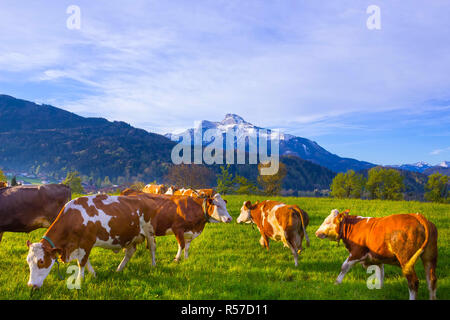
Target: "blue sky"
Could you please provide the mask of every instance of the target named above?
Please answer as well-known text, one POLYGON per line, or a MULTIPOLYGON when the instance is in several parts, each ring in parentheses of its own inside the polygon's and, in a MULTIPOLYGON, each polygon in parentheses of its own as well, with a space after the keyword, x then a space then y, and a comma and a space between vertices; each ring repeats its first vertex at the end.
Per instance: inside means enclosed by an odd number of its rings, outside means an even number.
POLYGON ((220 0, 210 1, 137 1, 128 2, 95 0, 47 1, 1 0, 0 8, 0 92, 41 103, 47 103, 87 116, 101 116, 111 120, 121 120, 152 132, 165 133, 193 127, 195 121, 206 119, 220 122, 226 113, 234 113, 259 126, 281 129, 286 132, 311 139, 333 153, 379 164, 395 164, 425 161, 434 164, 450 158, 450 1, 315 1, 309 0, 251 1, 220 0), (369 5, 378 5, 381 11, 381 30, 370 30, 365 26, 369 15, 365 12, 369 5), (81 9, 81 27, 78 31, 66 28, 67 8, 76 4, 81 9))

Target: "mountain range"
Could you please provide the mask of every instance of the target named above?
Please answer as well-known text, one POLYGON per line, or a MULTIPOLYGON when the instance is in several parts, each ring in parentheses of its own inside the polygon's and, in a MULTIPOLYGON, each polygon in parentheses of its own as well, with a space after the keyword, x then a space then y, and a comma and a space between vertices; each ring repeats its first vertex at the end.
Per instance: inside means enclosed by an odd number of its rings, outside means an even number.
MULTIPOLYGON (((370 168, 377 165, 368 162, 355 160, 350 158, 343 158, 329 152, 315 142, 308 139, 280 132, 280 141, 279 150, 281 156, 296 156, 325 167, 335 172, 344 172, 350 169, 357 171, 370 168)), ((233 131, 236 138, 235 146, 253 132, 272 134, 272 130, 256 126, 246 121, 238 115, 234 114, 226 114, 225 118, 220 122, 216 122, 205 120, 201 121, 196 128, 191 128, 179 134, 169 133, 164 136, 174 141, 178 141, 187 134, 191 136, 191 141, 194 141, 193 135, 195 131, 198 131, 201 127, 203 132, 209 129, 217 130, 217 134, 225 135, 229 130, 233 131)), ((226 149, 225 142, 224 143, 224 149, 226 149)))
POLYGON ((102 179, 106 177, 123 180, 146 179, 162 179, 165 173, 163 164, 170 162, 170 151, 175 144, 163 136, 135 128, 126 123, 117 121, 111 122, 102 118, 86 118, 64 110, 48 105, 41 105, 0 94, 0 166, 9 170, 33 173, 33 174, 44 173, 49 177, 58 180, 65 177, 67 171, 78 170, 82 175, 95 179, 102 179))
POLYGON ((419 162, 412 164, 394 165, 390 165, 387 167, 390 167, 405 170, 423 173, 427 175, 434 174, 432 173, 439 172, 445 175, 450 175, 450 161, 444 161, 440 163, 435 165, 430 165, 429 163, 423 162, 419 162))
MULTIPOLYGON (((139 129, 120 121, 109 121, 103 118, 87 118, 50 105, 42 105, 5 95, 0 95, 0 168, 11 171, 44 175, 55 180, 62 180, 69 171, 78 170, 86 182, 93 183, 107 178, 114 183, 130 182, 138 180, 147 182, 152 181, 164 182, 169 168, 173 165, 171 161, 171 152, 181 134, 168 134, 164 136, 139 129)), ((356 171, 365 172, 376 164, 343 157, 330 153, 314 141, 280 132, 280 160, 286 165, 288 173, 283 182, 283 189, 288 190, 304 190, 327 189, 336 173, 352 169, 356 171)), ((203 129, 216 129, 222 134, 231 129, 235 131, 237 139, 243 139, 249 130, 263 130, 234 114, 227 114, 221 122, 206 121, 201 122, 203 129)), ((414 186, 411 190, 423 189, 426 173, 436 167, 423 165, 423 173, 419 170, 407 171, 405 167, 398 167, 414 186)), ((242 175, 255 182, 258 174, 256 165, 234 165, 230 167, 233 173, 242 175)), ((207 166, 214 174, 220 171, 220 165, 207 166)), ((448 170, 448 161, 439 166, 440 170, 448 170)), ((187 133, 192 134, 194 129, 188 129, 187 133)), ((408 169, 420 168, 418 164, 408 169)))

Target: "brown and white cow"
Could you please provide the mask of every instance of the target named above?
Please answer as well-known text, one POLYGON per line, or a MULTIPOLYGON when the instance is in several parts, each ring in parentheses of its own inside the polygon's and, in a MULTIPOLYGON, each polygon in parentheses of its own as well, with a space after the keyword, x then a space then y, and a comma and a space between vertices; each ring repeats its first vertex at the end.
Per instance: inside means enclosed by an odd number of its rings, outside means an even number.
POLYGON ((48 184, 46 185, 39 185, 17 186, 0 189, 0 241, 4 232, 30 232, 38 228, 48 227, 56 218, 63 207, 71 198, 71 191, 68 186, 60 184, 48 184))
POLYGON ((408 279, 409 296, 413 301, 417 296, 419 281, 414 269, 417 259, 421 257, 426 273, 426 277, 431 300, 436 298, 436 290, 437 238, 437 228, 421 214, 397 214, 379 218, 365 217, 349 215, 348 210, 341 213, 334 208, 316 232, 318 238, 338 241, 342 240, 349 252, 349 256, 342 265, 336 284, 340 284, 346 274, 353 265, 359 262, 365 267, 372 265, 381 265, 381 285, 383 281, 384 273, 383 263, 400 266, 404 275, 408 279))
POLYGON ((174 193, 177 189, 173 186, 169 186, 171 187, 168 187, 166 192, 163 194, 170 195, 174 195, 174 193))
POLYGON ((236 223, 256 223, 261 235, 260 244, 269 250, 269 238, 278 241, 282 241, 285 246, 290 248, 294 257, 295 266, 298 266, 298 254, 303 250, 302 245, 303 238, 305 237, 307 242, 307 246, 309 246, 309 238, 307 234, 306 229, 309 223, 309 217, 306 212, 295 205, 289 205, 276 201, 267 200, 253 204, 249 201, 244 202, 239 216, 236 223))
POLYGON ((180 188, 182 189, 177 189, 173 191, 173 195, 178 195, 199 197, 200 196, 198 192, 194 189, 188 188, 180 188))
POLYGON ((213 197, 216 193, 214 189, 210 188, 211 189, 197 189, 195 190, 199 196, 208 197, 213 197))
POLYGON ((78 276, 80 280, 84 278, 84 270, 86 265, 91 273, 95 273, 89 261, 89 255, 93 247, 100 247, 113 250, 117 253, 121 248, 125 248, 125 256, 116 271, 121 271, 137 249, 135 245, 146 239, 151 246, 154 244, 152 227, 150 222, 157 212, 158 207, 152 198, 140 198, 129 196, 111 196, 104 194, 81 197, 68 202, 38 244, 27 242, 29 249, 27 260, 30 270, 28 285, 35 288, 41 287, 56 260, 58 254, 63 262, 78 261, 79 271, 78 276))
MULTIPOLYGON (((149 194, 137 191, 123 190, 129 195, 133 195, 139 198, 150 198, 154 200, 158 208, 155 216, 151 221, 155 236, 175 235, 178 243, 178 251, 174 260, 179 262, 183 249, 185 259, 188 258, 188 252, 191 241, 200 235, 208 222, 214 223, 221 222, 228 223, 232 221, 232 217, 229 214, 226 207, 226 201, 222 198, 220 194, 215 194, 214 197, 205 198, 186 196, 178 196, 149 194)), ((154 265, 155 263, 155 257, 154 250, 152 250, 152 259, 154 265)))
POLYGON ((175 189, 174 187, 170 187, 166 193, 166 194, 177 195, 182 195, 198 197, 212 197, 217 193, 212 189, 197 189, 187 188, 175 189))
POLYGON ((142 191, 146 193, 157 194, 164 194, 167 190, 166 186, 163 184, 158 185, 156 184, 147 184, 143 189, 142 191))

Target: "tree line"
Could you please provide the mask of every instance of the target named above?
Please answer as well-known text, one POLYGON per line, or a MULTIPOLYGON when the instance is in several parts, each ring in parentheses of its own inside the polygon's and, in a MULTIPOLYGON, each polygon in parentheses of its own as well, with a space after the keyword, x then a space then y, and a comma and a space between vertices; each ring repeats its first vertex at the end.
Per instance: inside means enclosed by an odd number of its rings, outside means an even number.
MULTIPOLYGON (((204 166, 200 165, 190 165, 184 164, 170 167, 166 177, 167 183, 179 188, 202 188, 215 185, 218 193, 225 194, 262 194, 270 196, 275 196, 281 193, 283 180, 288 172, 286 166, 280 162, 279 172, 274 175, 258 175, 256 183, 237 173, 232 173, 229 165, 220 167, 220 172, 216 174, 204 166)), ((404 179, 400 172, 394 169, 379 167, 369 169, 367 177, 350 169, 345 173, 338 173, 334 178, 330 186, 330 196, 337 198, 351 198, 393 200, 402 200, 405 187, 404 179)), ((449 184, 449 177, 438 172, 429 176, 425 188, 424 198, 429 202, 450 203, 449 184)), ((81 175, 76 171, 70 171, 62 182, 71 187, 73 193, 84 193, 81 175)), ((2 170, 0 170, 0 181, 8 181, 2 170)), ((135 180, 134 185, 143 187, 146 183, 135 180)), ((14 176, 11 181, 11 185, 18 184, 14 176)), ((258 173, 265 165, 261 163, 258 166, 258 173)), ((103 184, 111 184, 107 176, 103 184)))
MULTIPOLYGON (((398 170, 379 167, 369 169, 367 179, 363 174, 359 174, 352 170, 350 170, 345 173, 338 173, 333 180, 330 186, 331 196, 337 198, 354 198, 371 199, 394 200, 402 200, 405 188, 404 179, 398 170)), ((448 189, 449 181, 449 177, 438 173, 434 173, 428 177, 427 183, 425 187, 426 192, 424 196, 427 201, 443 203, 450 203, 450 198, 448 189)))

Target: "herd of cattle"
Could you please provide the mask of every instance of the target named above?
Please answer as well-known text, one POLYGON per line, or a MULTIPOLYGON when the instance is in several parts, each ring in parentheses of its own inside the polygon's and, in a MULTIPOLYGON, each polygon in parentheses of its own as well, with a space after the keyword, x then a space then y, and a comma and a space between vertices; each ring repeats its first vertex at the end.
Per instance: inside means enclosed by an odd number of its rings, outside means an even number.
MULTIPOLYGON (((191 241, 200 235, 208 222, 230 223, 232 219, 227 210, 227 201, 212 189, 183 189, 167 188, 163 185, 148 185, 141 191, 126 189, 118 196, 103 194, 84 196, 71 200, 71 190, 65 185, 48 184, 50 185, 5 187, 0 189, 0 241, 3 232, 29 232, 38 228, 48 228, 41 240, 36 243, 26 242, 29 249, 27 260, 30 271, 28 285, 33 288, 40 288, 58 258, 63 262, 78 261, 80 280, 84 278, 85 267, 95 276, 95 272, 89 261, 89 255, 93 247, 107 248, 117 252, 124 248, 125 255, 116 270, 121 272, 136 250, 136 245, 145 240, 152 259, 152 265, 155 265, 155 237, 173 234, 178 242, 178 251, 174 260, 179 261, 183 252, 186 260, 191 241)), ((399 265, 408 282, 410 299, 416 299, 419 281, 413 267, 420 256, 424 264, 430 299, 436 299, 437 228, 421 214, 400 214, 377 218, 350 215, 348 211, 340 212, 334 208, 315 233, 318 238, 343 242, 350 254, 343 264, 336 283, 341 283, 345 275, 353 265, 359 262, 364 266, 377 265, 381 266, 381 283, 384 276, 383 264, 399 265)), ((298 264, 298 255, 303 249, 302 242, 304 238, 308 247, 310 242, 306 230, 309 223, 308 214, 297 206, 270 200, 253 203, 246 201, 242 205, 237 223, 255 224, 261 235, 260 244, 269 250, 269 239, 280 241, 292 251, 296 267, 298 264)))

